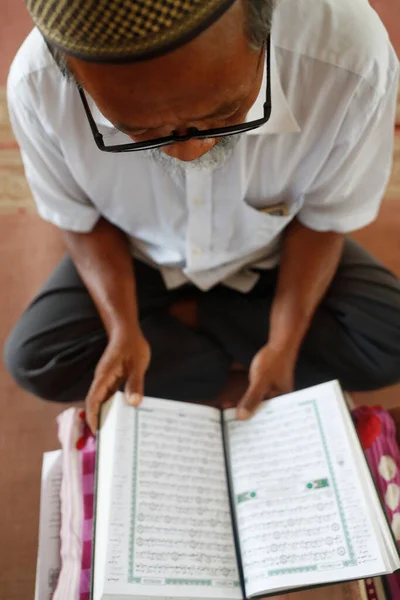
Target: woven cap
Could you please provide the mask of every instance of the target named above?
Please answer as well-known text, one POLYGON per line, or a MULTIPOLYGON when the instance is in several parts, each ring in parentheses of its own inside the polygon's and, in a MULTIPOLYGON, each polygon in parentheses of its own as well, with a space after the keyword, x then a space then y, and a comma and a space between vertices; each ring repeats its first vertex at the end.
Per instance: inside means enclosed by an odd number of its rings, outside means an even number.
POLYGON ((149 59, 166 53, 188 42, 212 24, 233 4, 235 0, 25 0, 34 22, 46 39, 68 54, 84 60, 99 62, 123 62, 149 59))

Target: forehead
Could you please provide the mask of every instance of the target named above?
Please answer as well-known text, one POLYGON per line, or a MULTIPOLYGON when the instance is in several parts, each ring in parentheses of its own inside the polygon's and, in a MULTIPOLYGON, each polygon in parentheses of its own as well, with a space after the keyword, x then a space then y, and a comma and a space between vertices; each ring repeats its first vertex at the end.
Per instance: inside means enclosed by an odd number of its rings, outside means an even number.
POLYGON ((97 81, 96 86, 103 95, 112 96, 116 102, 130 102, 135 105, 137 109, 146 109, 149 103, 160 108, 167 105, 172 107, 182 102, 196 103, 207 98, 221 97, 225 100, 239 96, 247 91, 249 81, 254 74, 254 69, 239 56, 236 60, 220 60, 216 58, 211 61, 194 60, 190 63, 169 65, 165 68, 152 68, 151 70, 134 67, 123 72, 118 70, 110 72, 109 76, 102 81, 97 81))

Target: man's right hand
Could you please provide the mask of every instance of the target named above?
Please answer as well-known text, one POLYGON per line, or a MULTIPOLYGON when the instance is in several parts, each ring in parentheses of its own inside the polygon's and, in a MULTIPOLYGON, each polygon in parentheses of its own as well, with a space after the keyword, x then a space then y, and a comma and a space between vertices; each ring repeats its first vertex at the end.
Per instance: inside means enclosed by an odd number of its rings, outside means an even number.
POLYGON ((68 231, 63 231, 63 237, 70 255, 95 304, 108 336, 108 345, 96 368, 94 379, 86 399, 86 416, 88 424, 94 434, 97 429, 101 404, 108 399, 118 390, 124 381, 128 400, 131 404, 140 402, 143 394, 143 380, 150 362, 150 348, 140 329, 133 260, 130 245, 125 234, 102 217, 91 232, 79 233, 68 231))
POLYGON ((123 337, 118 336, 114 339, 111 338, 106 349, 97 366, 92 384, 86 399, 86 416, 88 424, 94 435, 98 427, 99 414, 102 403, 109 399, 114 393, 120 389, 121 384, 125 381, 125 391, 127 402, 133 406, 139 405, 143 397, 144 377, 150 363, 151 351, 148 343, 141 332, 129 337, 125 333, 123 337))

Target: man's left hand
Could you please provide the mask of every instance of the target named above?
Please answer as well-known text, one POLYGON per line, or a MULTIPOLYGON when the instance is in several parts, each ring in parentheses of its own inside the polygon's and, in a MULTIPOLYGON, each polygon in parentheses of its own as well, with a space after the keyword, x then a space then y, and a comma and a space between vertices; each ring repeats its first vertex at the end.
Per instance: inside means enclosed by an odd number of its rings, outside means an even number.
POLYGON ((247 390, 240 402, 237 409, 237 415, 239 419, 244 420, 250 418, 263 400, 267 399, 293 391, 294 383, 294 373, 296 357, 286 350, 278 350, 272 347, 267 344, 256 354, 251 364, 249 372, 249 385, 247 390))

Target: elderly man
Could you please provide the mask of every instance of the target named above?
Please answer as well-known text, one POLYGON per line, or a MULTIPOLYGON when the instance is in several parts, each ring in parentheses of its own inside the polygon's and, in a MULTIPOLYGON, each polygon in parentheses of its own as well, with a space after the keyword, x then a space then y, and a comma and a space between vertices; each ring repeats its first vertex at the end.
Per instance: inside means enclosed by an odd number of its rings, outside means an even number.
POLYGON ((129 401, 136 406, 144 393, 181 400, 210 400, 220 391, 235 360, 249 368, 249 387, 238 408, 238 417, 248 418, 262 399, 337 377, 347 391, 376 389, 400 380, 400 285, 395 276, 345 235, 375 220, 390 172, 399 65, 382 24, 366 0, 282 0, 276 5, 270 0, 26 0, 36 26, 19 51, 11 69, 8 85, 10 114, 39 214, 60 228, 68 253, 28 308, 6 343, 5 360, 19 385, 46 400, 67 401, 86 399, 89 425, 95 430, 100 405, 123 384, 129 401), (190 297, 197 308, 198 327, 192 328, 175 317, 174 304, 190 297))

